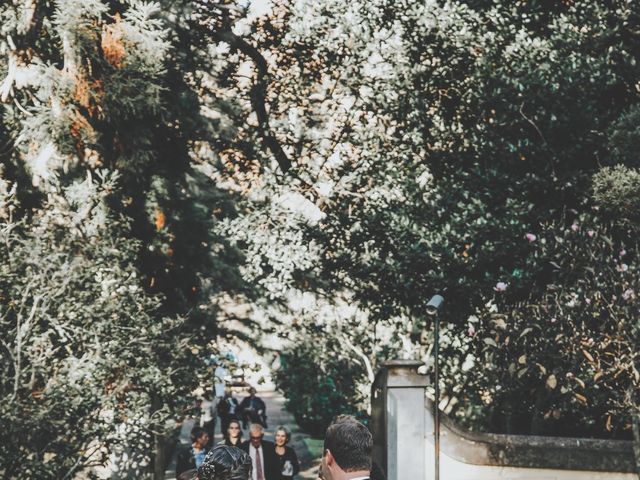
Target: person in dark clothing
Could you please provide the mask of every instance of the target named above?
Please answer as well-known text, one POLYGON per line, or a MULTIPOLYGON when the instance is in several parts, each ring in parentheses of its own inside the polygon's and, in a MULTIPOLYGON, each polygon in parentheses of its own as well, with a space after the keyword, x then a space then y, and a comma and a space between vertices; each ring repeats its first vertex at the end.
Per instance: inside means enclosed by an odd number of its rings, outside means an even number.
POLYGON ((370 480, 386 480, 386 478, 384 473, 381 468, 376 462, 372 462, 372 468, 370 474, 370 480))
POLYGON ((230 421, 226 432, 224 438, 218 445, 223 445, 240 447, 242 443, 242 430, 240 426, 240 422, 235 419, 230 421))
POLYGON ((223 436, 227 436, 227 430, 231 420, 238 419, 239 407, 238 401, 234 398, 230 389, 227 389, 223 398, 219 402, 217 406, 217 412, 221 422, 221 429, 223 436))
POLYGON ((275 432, 275 453, 279 461, 281 476, 281 480, 293 480, 294 476, 298 474, 300 470, 299 462, 294 449, 286 444, 290 441, 291 433, 285 426, 279 426, 275 432))
POLYGON ((247 453, 236 447, 223 445, 215 447, 212 451, 208 453, 203 463, 199 468, 197 472, 197 476, 198 480, 250 480, 252 464, 251 459, 247 453))
POLYGON ((191 431, 191 437, 192 445, 186 448, 182 448, 177 454, 176 473, 176 477, 178 477, 184 472, 197 469, 202 463, 208 451, 206 445, 209 440, 209 435, 202 427, 196 426, 191 431))
POLYGON ((256 390, 252 386, 249 390, 249 396, 243 399, 239 406, 241 415, 242 415, 243 426, 246 430, 248 423, 256 423, 260 424, 265 428, 267 428, 266 406, 263 400, 256 396, 256 390))
POLYGON ((263 440, 264 432, 262 425, 254 423, 250 428, 250 440, 242 443, 241 448, 250 455, 252 463, 252 480, 280 480, 281 476, 279 463, 275 453, 275 445, 274 443, 263 440))
POLYGON ((180 475, 176 477, 176 480, 198 480, 197 471, 198 470, 192 469, 181 473, 180 475))

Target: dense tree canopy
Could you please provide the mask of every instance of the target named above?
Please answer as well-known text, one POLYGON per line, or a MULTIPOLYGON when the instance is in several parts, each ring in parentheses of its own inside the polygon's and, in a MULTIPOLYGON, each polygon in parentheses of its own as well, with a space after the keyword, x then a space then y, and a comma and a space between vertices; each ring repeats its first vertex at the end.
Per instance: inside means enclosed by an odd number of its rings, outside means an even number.
MULTIPOLYGON (((246 36, 270 62, 271 122, 284 149, 295 159, 295 173, 283 181, 260 179, 264 194, 250 197, 249 214, 231 220, 253 257, 252 280, 289 277, 288 287, 315 292, 323 298, 346 295, 367 314, 368 336, 358 330, 353 340, 373 363, 391 352, 412 351, 407 342, 419 343, 419 331, 427 328, 422 308, 431 294, 442 291, 448 300, 446 342, 448 409, 475 427, 499 431, 627 436, 637 381, 635 356, 605 375, 590 349, 577 349, 581 341, 612 349, 611 331, 637 342, 633 275, 626 276, 635 257, 636 141, 638 10, 631 2, 388 2, 277 2, 269 17, 255 21, 246 36), (255 224, 272 232, 272 242, 295 249, 285 268, 263 248, 262 264, 257 258, 265 233, 253 241, 247 233, 255 224), (613 312, 590 310, 572 314, 556 305, 564 295, 595 295, 606 300, 613 312), (553 318, 565 326, 565 345, 556 336, 528 338, 525 332, 546 331, 553 318), (289 216, 274 217, 274 200, 307 219, 306 225, 292 224, 289 216), (599 274, 603 266, 622 262, 614 253, 624 250, 626 270, 599 274), (613 388, 606 375, 627 378, 629 389, 613 388), (532 348, 547 362, 531 367, 526 358, 532 348), (305 229, 307 244, 292 241, 301 227, 305 229), (580 368, 592 378, 573 380, 580 368), (389 330, 394 341, 379 342, 389 330), (499 314, 498 331, 491 325, 499 314), (318 259, 310 269, 309 255, 318 259)), ((248 99, 251 84, 237 83, 231 90, 248 99)))
POLYGON ((126 472, 162 470, 162 440, 181 417, 203 370, 202 356, 215 352, 218 339, 240 337, 263 349, 263 334, 276 332, 284 345, 278 377, 300 422, 317 433, 340 410, 366 415, 369 385, 378 361, 399 355, 430 359, 430 326, 423 312, 427 299, 438 291, 447 298, 443 339, 445 410, 476 429, 507 432, 627 437, 639 404, 638 252, 640 73, 640 7, 631 1, 446 1, 276 0, 270 1, 5 1, 0 8, 0 234, 1 442, 11 447, 0 455, 0 471, 5 477, 64 478, 96 465, 126 472), (140 444, 156 442, 155 459, 140 444))

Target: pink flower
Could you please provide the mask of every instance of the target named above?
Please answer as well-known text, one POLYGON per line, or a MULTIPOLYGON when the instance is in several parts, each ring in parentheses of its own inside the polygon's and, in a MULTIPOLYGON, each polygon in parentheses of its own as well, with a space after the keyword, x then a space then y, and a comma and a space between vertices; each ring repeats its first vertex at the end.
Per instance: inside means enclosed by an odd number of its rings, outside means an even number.
POLYGON ((595 231, 593 230, 589 230, 588 229, 587 234, 591 239, 595 234, 595 231))
POLYGON ((635 298, 635 292, 633 289, 629 288, 623 292, 622 297, 625 300, 631 300, 635 298))
POLYGON ((571 229, 573 232, 577 232, 579 229, 579 225, 577 223, 573 223, 571 227, 571 229))
POLYGON ((503 292, 507 290, 508 286, 508 284, 504 282, 499 282, 495 285, 494 290, 498 292, 503 292))
POLYGON ((556 323, 557 320, 556 317, 553 317, 550 319, 551 323, 556 323))
POLYGON ((525 236, 528 241, 531 242, 535 242, 537 239, 536 235, 531 233, 527 233, 525 236))
POLYGON ((468 334, 471 338, 472 337, 474 336, 476 332, 475 328, 471 323, 468 327, 468 334))
POLYGON ((585 303, 588 305, 592 304, 591 303, 591 299, 589 298, 585 298, 585 303))
POLYGON ((626 272, 628 269, 628 265, 624 263, 620 263, 616 268, 617 271, 622 272, 626 272))
POLYGON ((619 257, 621 258, 625 256, 627 252, 625 251, 627 250, 623 249, 619 252, 619 257))

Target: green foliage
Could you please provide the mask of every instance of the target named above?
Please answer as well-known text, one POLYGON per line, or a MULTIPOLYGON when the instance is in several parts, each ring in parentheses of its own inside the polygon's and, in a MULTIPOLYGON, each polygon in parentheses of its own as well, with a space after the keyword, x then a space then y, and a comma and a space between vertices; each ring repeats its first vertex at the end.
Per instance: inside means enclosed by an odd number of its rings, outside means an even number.
POLYGON ((508 291, 497 292, 488 309, 483 310, 476 336, 476 369, 483 373, 474 377, 471 390, 486 404, 491 415, 485 419, 491 429, 519 433, 629 437, 631 428, 630 417, 638 414, 640 378, 637 345, 640 340, 640 326, 637 321, 638 268, 635 260, 639 246, 633 232, 621 230, 599 216, 583 214, 569 226, 565 224, 547 225, 533 244, 534 256, 523 269, 540 269, 529 286, 529 296, 521 300, 508 291))
POLYGON ((201 106, 216 107, 216 100, 206 97, 198 68, 206 68, 207 51, 196 48, 209 33, 189 7, 191 2, 34 1, 21 3, 5 2, 0 5, 0 115, 0 146, 4 243, 1 257, 0 325, 2 373, 0 395, 3 405, 0 468, 7 477, 62 478, 120 469, 124 476, 146 477, 151 470, 164 471, 161 444, 183 414, 205 366, 199 357, 215 351, 217 334, 230 334, 213 320, 223 316, 218 305, 219 295, 251 295, 236 268, 242 257, 213 231, 214 212, 221 218, 234 213, 233 198, 212 181, 210 151, 220 133, 217 123, 201 115, 201 106))
POLYGON ((622 165, 618 165, 614 167, 605 167, 594 175, 593 180, 593 197, 595 202, 606 212, 620 221, 626 222, 637 227, 640 211, 640 171, 622 165))
POLYGON ((367 414, 357 406, 362 404, 361 394, 358 389, 358 384, 363 381, 364 371, 341 352, 343 348, 337 339, 329 338, 320 332, 315 335, 308 335, 280 354, 280 367, 275 373, 276 386, 285 393, 287 409, 292 412, 297 423, 306 431, 317 437, 322 437, 327 427, 338 414, 351 414, 364 418, 367 414), (318 349, 318 342, 323 346, 318 349))
POLYGON ((612 157, 615 162, 624 164, 628 166, 635 167, 640 166, 640 128, 640 107, 634 105, 628 111, 624 112, 616 122, 612 125, 609 135, 609 145, 612 157))
POLYGON ((134 475, 143 475, 149 456, 148 445, 153 435, 171 430, 180 401, 195 385, 194 378, 180 378, 177 368, 198 368, 197 357, 181 344, 184 339, 166 334, 180 331, 184 319, 159 317, 155 315, 161 303, 159 298, 148 296, 140 286, 135 261, 138 242, 131 239, 128 224, 108 211, 108 199, 117 192, 116 175, 99 171, 97 179, 74 183, 65 189, 50 194, 49 199, 32 218, 15 221, 12 216, 19 206, 5 181, 1 202, 2 263, 0 281, 3 374, 0 389, 2 401, 0 469, 12 476, 26 476, 30 478, 61 478, 72 475, 90 465, 102 465, 110 455, 127 450, 128 455, 121 457, 118 466, 134 475), (162 408, 151 409, 156 397, 164 399, 162 408))
MULTIPOLYGON (((295 152, 295 175, 283 178, 265 171, 259 194, 247 199, 245 211, 233 222, 244 226, 243 235, 251 238, 253 225, 260 225, 260 236, 299 255, 301 249, 289 242, 303 227, 309 243, 316 247, 322 263, 311 269, 302 262, 287 265, 287 278, 299 279, 290 287, 328 298, 347 296, 368 316, 364 321, 392 332, 400 345, 385 351, 384 341, 355 329, 346 336, 365 352, 373 365, 387 353, 414 355, 421 331, 430 328, 424 317, 424 303, 435 291, 445 293, 447 326, 444 350, 448 412, 459 417, 476 419, 476 427, 505 431, 617 435, 601 422, 613 396, 623 402, 627 392, 613 388, 591 396, 588 403, 561 401, 560 423, 546 420, 548 403, 535 408, 523 399, 545 398, 544 383, 527 376, 496 403, 485 403, 477 390, 476 378, 509 378, 512 358, 496 357, 495 362, 483 362, 484 337, 469 336, 467 317, 481 318, 498 291, 506 290, 499 312, 508 318, 529 301, 551 311, 554 299, 541 293, 550 285, 574 286, 569 250, 545 237, 550 226, 562 232, 576 219, 593 218, 588 227, 611 239, 612 245, 631 245, 633 220, 614 229, 612 213, 630 218, 634 199, 633 171, 624 180, 622 170, 606 170, 593 177, 603 163, 633 165, 640 67, 635 54, 640 46, 633 32, 640 13, 636 4, 616 0, 611 6, 598 2, 387 2, 298 0, 277 5, 269 18, 255 22, 245 36, 270 58, 271 125, 288 152, 295 152), (258 200, 288 190, 314 203, 320 219, 296 226, 258 200), (537 249, 543 240, 561 256, 562 263, 537 249), (550 260, 569 269, 565 278, 550 267, 550 260), (596 221, 592 209, 594 197, 603 210, 596 221)), ((586 269, 600 270, 610 252, 601 250, 583 258, 586 269)), ((251 84, 229 84, 227 94, 250 99, 251 84)), ((556 352, 571 363, 577 337, 568 337, 566 349, 556 352)), ((252 132, 240 130, 234 148, 242 151, 252 132)), ((240 63, 248 58, 232 47, 227 59, 240 63)), ((510 338, 517 338, 529 326, 517 320, 510 338)), ((546 354, 553 354, 554 340, 542 338, 546 354)), ((613 288, 624 291, 621 278, 612 276, 613 288)), ((616 328, 611 316, 601 318, 608 328, 616 328)), ((277 281, 281 270, 263 271, 277 281)), ((252 249, 267 258, 269 249, 252 249)), ((566 366, 558 359, 558 372, 566 366)))

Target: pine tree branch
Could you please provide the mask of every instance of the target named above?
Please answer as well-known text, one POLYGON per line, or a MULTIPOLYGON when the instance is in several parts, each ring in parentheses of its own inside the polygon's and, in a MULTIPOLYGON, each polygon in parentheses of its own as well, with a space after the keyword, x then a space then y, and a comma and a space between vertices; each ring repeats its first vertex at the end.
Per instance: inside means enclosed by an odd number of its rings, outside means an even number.
POLYGON ((6 35, 5 40, 9 48, 7 61, 8 69, 7 75, 0 85, 0 102, 5 103, 12 94, 16 78, 19 69, 26 65, 32 54, 31 47, 38 37, 43 20, 44 14, 44 6, 39 4, 38 0, 26 0, 20 6, 23 14, 21 18, 22 23, 18 25, 13 31, 13 36, 10 32, 6 35))

